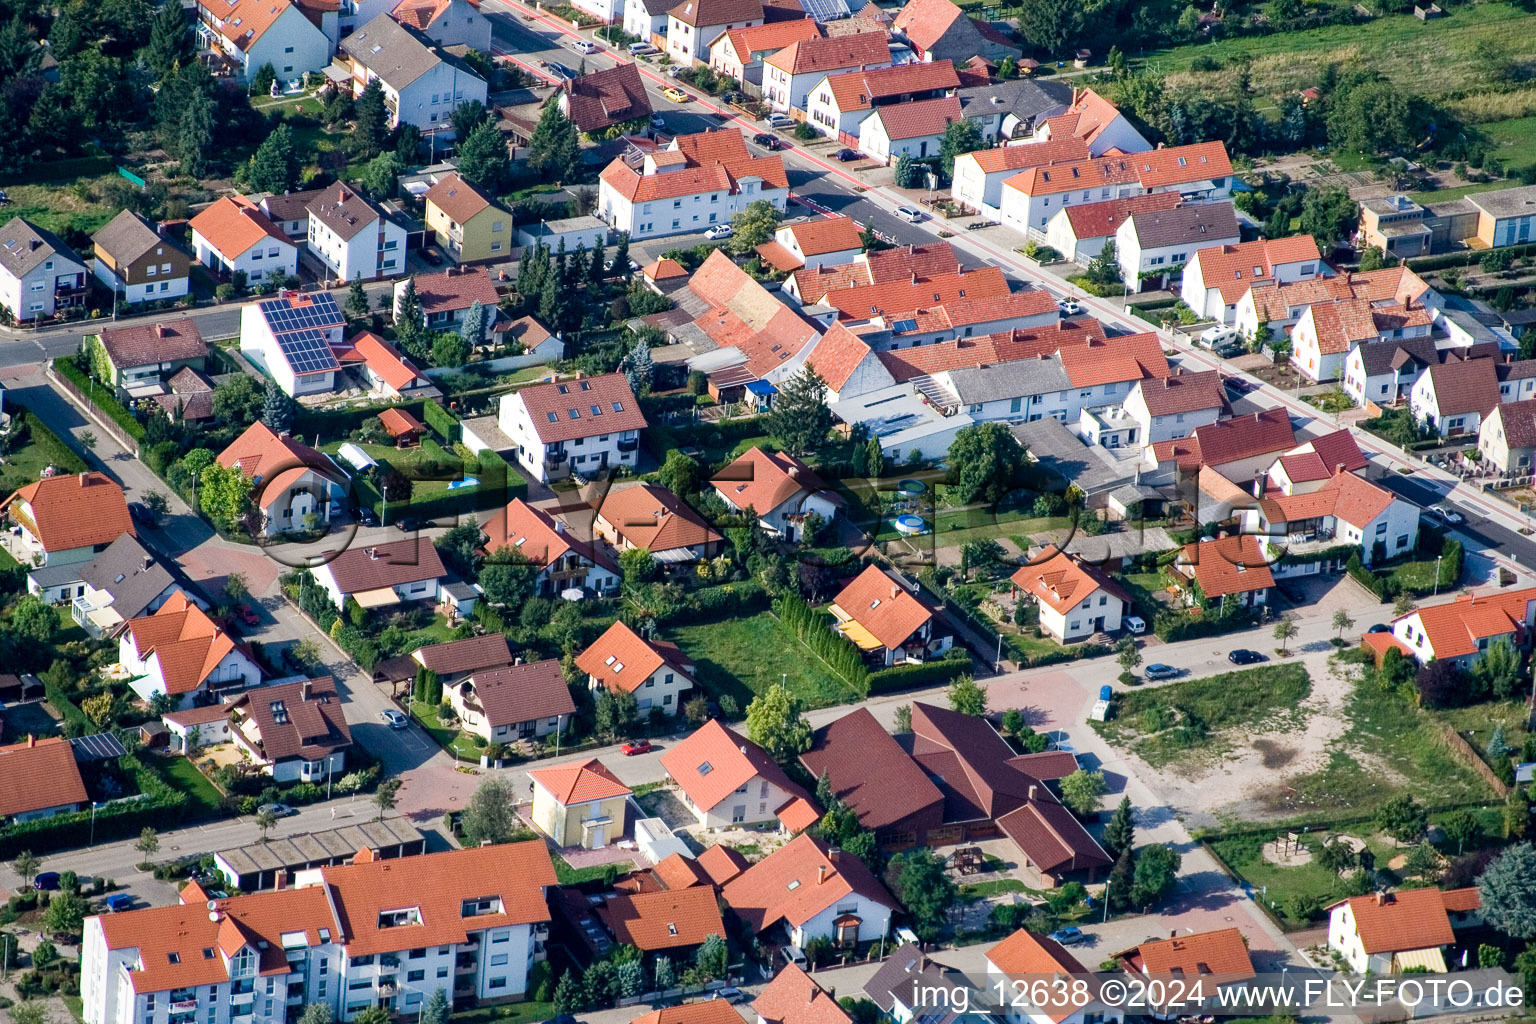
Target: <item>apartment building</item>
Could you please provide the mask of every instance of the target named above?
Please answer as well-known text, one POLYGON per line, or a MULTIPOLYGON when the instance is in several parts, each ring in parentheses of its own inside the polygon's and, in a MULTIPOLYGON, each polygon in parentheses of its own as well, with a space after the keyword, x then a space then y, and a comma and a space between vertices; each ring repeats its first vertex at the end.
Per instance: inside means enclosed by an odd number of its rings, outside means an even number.
POLYGON ((712 225, 727 223, 753 201, 766 200, 783 212, 788 199, 788 182, 780 156, 754 157, 747 151, 743 134, 735 128, 676 137, 665 149, 645 154, 637 167, 617 158, 601 173, 598 202, 599 216, 614 229, 628 233, 632 241, 669 235, 704 231, 712 225))
POLYGON ((451 114, 462 103, 487 100, 487 83, 459 58, 439 48, 430 37, 385 15, 378 16, 341 42, 338 61, 349 77, 353 96, 360 96, 369 83, 377 80, 383 92, 390 128, 409 122, 425 133, 452 139, 451 114))
POLYGON ((502 396, 499 414, 500 429, 518 445, 515 456, 518 463, 541 483, 565 477, 575 472, 585 476, 598 475, 609 465, 636 467, 641 433, 648 424, 623 374, 616 373, 570 381, 536 385, 502 396))
POLYGON ((1230 201, 1233 176, 1231 164, 1223 144, 1218 141, 1171 147, 1139 153, 1110 153, 1090 159, 1029 168, 1004 182, 1000 207, 1001 221, 1021 231, 1046 229, 1051 217, 1063 207, 1160 192, 1177 192, 1187 204, 1230 201))
POLYGON ((379 208, 345 185, 338 185, 325 190, 308 204, 308 250, 324 263, 331 277, 340 283, 397 276, 405 267, 406 233, 402 227, 385 217, 379 208))

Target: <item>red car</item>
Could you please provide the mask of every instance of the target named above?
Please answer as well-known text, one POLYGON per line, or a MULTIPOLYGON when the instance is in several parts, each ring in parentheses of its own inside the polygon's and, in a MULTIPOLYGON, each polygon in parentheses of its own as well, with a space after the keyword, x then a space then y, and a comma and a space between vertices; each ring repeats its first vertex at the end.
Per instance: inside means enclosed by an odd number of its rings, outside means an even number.
POLYGON ((234 611, 234 615, 238 618, 240 622, 247 626, 252 627, 259 625, 259 618, 249 604, 242 603, 235 606, 234 611))
POLYGON ((621 746, 621 753, 626 756, 631 756, 643 754, 651 752, 654 748, 651 742, 647 739, 638 740, 627 742, 621 746))

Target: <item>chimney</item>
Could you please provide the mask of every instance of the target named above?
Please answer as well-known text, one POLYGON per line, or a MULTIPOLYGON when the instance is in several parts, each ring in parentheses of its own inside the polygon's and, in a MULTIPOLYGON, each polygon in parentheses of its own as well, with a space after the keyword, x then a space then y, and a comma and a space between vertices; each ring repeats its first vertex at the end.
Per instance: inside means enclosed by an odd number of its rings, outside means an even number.
POLYGON ((82 472, 78 474, 79 483, 81 487, 89 486, 90 482, 88 472, 82 472))
POLYGON ((143 558, 141 571, 146 571, 154 565, 154 558, 150 555, 146 554, 143 558))
POLYGON ((338 189, 337 199, 338 203, 343 203, 348 199, 346 187, 343 186, 338 189))
POLYGON ((1260 499, 1265 498, 1266 482, 1266 474, 1261 470, 1255 472, 1255 476, 1253 488, 1255 496, 1260 499))
POLYGON ((893 583, 891 589, 890 598, 895 599, 900 593, 900 587, 893 583))
POLYGON ((522 665, 523 661, 522 656, 517 656, 514 660, 514 666, 518 666, 522 665))
POLYGON ((275 889, 280 891, 287 888, 289 880, 287 871, 278 871, 275 876, 275 889))
POLYGON ((375 861, 377 859, 372 849, 367 847, 364 847, 357 850, 352 861, 353 864, 368 863, 375 861))
POLYGON ((824 884, 827 873, 827 864, 818 865, 818 885, 824 884))
POLYGON ((1385 906, 1388 902, 1388 894, 1384 891, 1378 891, 1376 894, 1376 904, 1378 907, 1385 906))
POLYGON ((556 519, 554 524, 555 532, 560 535, 563 535, 565 531, 565 526, 562 520, 556 519))
POLYGON ((370 547, 364 550, 370 559, 371 560, 377 560, 378 557, 377 553, 377 549, 373 547, 370 547))
POLYGON ((1033 784, 1028 786, 1027 793, 1027 799, 1032 802, 1036 801, 1037 797, 1037 786, 1033 784))
POLYGON ((300 697, 301 701, 307 701, 311 699, 312 689, 312 680, 306 679, 301 682, 300 693, 300 697))
POLYGON ((27 744, 28 748, 34 748, 36 744, 35 737, 33 734, 29 734, 27 740, 27 744))
POLYGON ((171 332, 164 324, 155 324, 155 330, 157 337, 163 339, 169 337, 171 332))
POLYGON ((1335 475, 1344 472, 1346 466, 1342 463, 1336 463, 1334 470, 1335 475))

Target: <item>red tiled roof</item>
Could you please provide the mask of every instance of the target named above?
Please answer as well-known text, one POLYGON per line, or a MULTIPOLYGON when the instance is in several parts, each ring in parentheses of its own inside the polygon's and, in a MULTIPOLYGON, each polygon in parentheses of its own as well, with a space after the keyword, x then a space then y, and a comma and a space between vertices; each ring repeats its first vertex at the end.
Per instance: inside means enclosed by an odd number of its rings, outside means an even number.
POLYGON ((1148 189, 1230 176, 1232 170, 1222 142, 1212 142, 1172 147, 1135 154, 1107 154, 1094 159, 1027 169, 1004 183, 1029 195, 1048 195, 1077 190, 1104 187, 1135 182, 1148 189))
POLYGON ((864 71, 854 71, 827 77, 827 84, 832 93, 836 108, 840 113, 873 108, 872 99, 890 99, 914 93, 954 89, 960 86, 959 75, 949 59, 929 63, 909 64, 864 71))
POLYGON ((387 386, 398 393, 415 385, 422 377, 411 362, 407 359, 386 340, 369 331, 365 331, 351 340, 350 344, 370 370, 379 376, 387 386))
POLYGON ((1081 189, 1086 190, 1128 184, 1137 181, 1136 170, 1124 154, 1107 154, 1093 159, 1028 168, 1004 181, 1004 185, 1031 196, 1057 194, 1081 189))
POLYGON ((963 16, 960 8, 949 0, 909 0, 898 13, 893 27, 922 50, 927 51, 934 49, 953 25, 963 16))
POLYGON ((1068 553, 1058 550, 1050 558, 1038 563, 1021 566, 1010 578, 1010 582, 1060 613, 1065 613, 1100 590, 1129 605, 1131 598, 1108 575, 1068 553))
POLYGON ((568 805, 630 795, 632 791, 595 757, 584 762, 529 770, 528 776, 550 793, 559 804, 568 805))
POLYGON ((859 227, 851 218, 844 216, 827 216, 816 219, 796 223, 783 228, 792 235, 801 253, 807 257, 864 248, 859 227))
POLYGON ((1190 262, 1197 263, 1205 288, 1217 288, 1228 306, 1237 303, 1253 283, 1274 279, 1276 268, 1294 263, 1310 261, 1320 266, 1321 256, 1312 235, 1298 235, 1277 239, 1262 239, 1251 242, 1205 248, 1197 251, 1190 262))
POLYGON ((789 963, 779 972, 752 1003, 752 1008, 765 1024, 851 1024, 851 1019, 836 1000, 795 964, 789 963))
POLYGON ((758 933, 783 920, 796 928, 852 893, 895 910, 896 901, 862 861, 847 852, 833 852, 822 842, 804 832, 724 886, 722 894, 727 904, 758 933))
POLYGON ((901 140, 943 135, 949 124, 959 121, 963 118, 958 97, 945 96, 938 98, 880 107, 873 116, 881 121, 888 139, 901 140))
POLYGON ((896 649, 934 616, 932 610, 905 587, 872 563, 837 594, 833 601, 833 608, 865 629, 887 649, 896 649))
POLYGON ((573 381, 537 384, 524 388, 517 393, 540 440, 547 444, 606 434, 646 429, 647 423, 638 401, 622 373, 612 373, 573 381))
POLYGON ((1106 340, 1102 323, 1092 318, 1084 320, 1024 330, 1016 329, 976 338, 968 338, 931 345, 918 346, 878 353, 877 357, 899 383, 914 377, 967 367, 978 367, 1054 354, 1066 347, 1106 340))
POLYGON ((990 266, 926 279, 886 282, 836 290, 828 293, 820 300, 837 308, 842 319, 863 320, 879 315, 889 320, 899 315, 950 304, 966 298, 998 298, 1010 295, 1008 283, 1000 268, 990 266))
MULTIPOLYGON (((275 240, 291 247, 294 243, 258 208, 243 196, 222 197, 191 219, 189 227, 204 239, 228 261, 232 262, 256 245, 275 240)), ((248 0, 254 7, 257 0, 248 0)), ((279 0, 285 7, 287 0, 279 0)))
POLYGON ((105 329, 99 333, 100 342, 115 366, 120 370, 160 363, 168 363, 180 360, 201 360, 207 356, 207 348, 195 322, 187 317, 158 323, 105 329))
POLYGON ((289 486, 311 471, 330 481, 336 481, 341 472, 325 455, 286 436, 280 436, 258 419, 218 455, 218 463, 225 468, 237 467, 256 484, 253 497, 258 507, 265 508, 285 495, 289 486))
POLYGON ((724 938, 725 931, 716 896, 711 887, 697 886, 636 894, 618 894, 610 898, 596 911, 621 944, 631 944, 644 953, 696 946, 711 934, 724 938))
POLYGON ((597 511, 599 516, 611 525, 620 538, 635 547, 647 549, 653 553, 718 543, 724 538, 707 525, 700 516, 668 490, 657 485, 641 483, 634 486, 609 491, 597 511))
POLYGON ((740 192, 740 181, 749 178, 762 179, 765 188, 788 188, 781 156, 754 157, 747 151, 743 134, 733 129, 675 137, 672 148, 655 155, 668 158, 667 164, 675 163, 676 154, 683 155, 682 167, 643 175, 618 157, 603 170, 601 179, 632 202, 645 202, 717 191, 740 192))
POLYGON ((1080 139, 1068 138, 985 149, 962 155, 959 159, 973 160, 984 173, 992 173, 1048 164, 1084 160, 1090 156, 1087 144, 1080 139))
POLYGON ((1142 970, 1149 975, 1182 975, 1190 977, 1207 974, 1226 975, 1234 978, 1254 975, 1254 968, 1241 932, 1235 927, 1143 943, 1136 951, 1142 970))
POLYGON ((620 123, 648 116, 653 110, 643 85, 637 63, 618 63, 612 68, 591 71, 576 78, 564 80, 560 86, 568 108, 568 116, 581 132, 598 132, 620 123))
POLYGON ((390 437, 395 438, 422 433, 426 429, 424 425, 407 411, 399 408, 392 407, 386 409, 379 413, 378 418, 383 428, 390 437))
POLYGON ((1075 238, 1079 240, 1113 237, 1120 225, 1133 214, 1171 209, 1181 204, 1182 198, 1177 192, 1163 192, 1093 203, 1067 206, 1064 211, 1075 238))
POLYGON ((873 65, 890 64, 890 53, 886 38, 882 33, 865 32, 826 38, 815 37, 790 43, 764 61, 792 75, 825 73, 853 68, 865 68, 873 65))
MULTIPOLYGON (((1072 385, 1080 389, 1113 382, 1168 378, 1171 372, 1159 338, 1153 331, 1098 340, 1090 337, 1074 343, 1062 344, 1057 353, 1072 385)), ((1041 295, 1050 298, 1049 292, 1041 291, 1041 295)))
POLYGON ((1324 486, 1313 492, 1288 496, 1283 494, 1260 500, 1260 508, 1271 523, 1288 522, 1330 514, 1348 524, 1363 529, 1384 512, 1394 500, 1391 493, 1348 470, 1338 470, 1324 486))
POLYGON ((725 467, 709 482, 737 509, 753 508, 759 516, 767 515, 801 492, 814 493, 826 490, 826 486, 810 467, 791 455, 753 447, 725 467))
POLYGON ((664 889, 675 890, 710 884, 706 873, 694 858, 684 856, 680 853, 673 853, 656 864, 652 871, 656 879, 660 881, 664 889))
POLYGON ((1136 165, 1139 181, 1144 188, 1151 189, 1190 182, 1230 177, 1234 173, 1224 145, 1220 140, 1155 149, 1136 154, 1132 158, 1136 165))
POLYGON ((29 736, 25 741, 0 747, 0 778, 5 782, 0 787, 0 819, 35 811, 86 803, 88 798, 70 742, 62 737, 35 739, 29 736))
POLYGON ((122 488, 102 472, 89 472, 78 474, 57 474, 23 486, 11 494, 0 507, 6 509, 38 539, 45 551, 52 553, 109 544, 125 534, 137 536, 122 488))
POLYGON ((499 296, 491 279, 489 268, 450 268, 439 274, 416 276, 414 283, 424 315, 467 309, 477 301, 485 308, 493 311, 499 302, 499 296))
POLYGON ((752 64, 766 54, 771 54, 801 40, 817 38, 821 35, 820 28, 813 18, 806 17, 776 21, 768 21, 761 25, 734 29, 726 32, 722 40, 716 40, 711 46, 729 45, 739 62, 744 66, 752 64))
POLYGON ((1176 565, 1189 568, 1207 599, 1267 589, 1275 585, 1267 560, 1261 551, 1257 537, 1250 535, 1235 535, 1187 545, 1183 548, 1176 565))
POLYGON ((179 590, 152 615, 128 621, 126 635, 138 658, 145 662, 153 655, 157 655, 166 693, 173 696, 194 691, 217 668, 222 660, 235 649, 235 642, 179 590))
POLYGON ((728 1000, 715 999, 654 1010, 635 1018, 630 1024, 741 1024, 742 1018, 728 1000))
POLYGON ((793 797, 807 797, 805 791, 785 774, 782 768, 758 746, 716 720, 712 720, 662 754, 661 764, 694 805, 705 810, 712 809, 755 778, 761 778, 776 785, 793 797))
MULTIPOLYGON (((1086 974, 1088 970, 1058 943, 1046 936, 1038 936, 1021 928, 987 951, 986 960, 1000 973, 1014 977, 1038 976, 1049 977, 1086 974)), ((1057 1024, 1087 1005, 1087 995, 1081 995, 1074 1001, 1070 985, 1061 991, 1061 999, 1044 1000, 1038 1011, 1057 1024)))
MULTIPOLYGON (((1467 901, 1465 894, 1478 892, 1474 889, 1443 892, 1437 888, 1413 889, 1351 898, 1340 903, 1347 904, 1352 914, 1363 951, 1367 954, 1403 952, 1449 945, 1455 938, 1447 912, 1448 901, 1462 908, 1467 901)), ((1480 899, 1473 907, 1480 906, 1480 899)))
POLYGON ((641 269, 642 275, 652 280, 664 280, 681 277, 689 277, 689 271, 675 260, 665 258, 652 262, 641 269))
POLYGON ((575 659, 576 666, 611 690, 633 693, 665 664, 670 665, 686 678, 691 678, 693 667, 676 645, 663 641, 646 641, 621 620, 615 622, 575 659))
POLYGON ((697 862, 714 886, 722 886, 750 866, 750 862, 740 853, 732 847, 721 845, 715 845, 704 850, 697 858, 697 862))
POLYGON ((823 335, 805 361, 822 379, 830 390, 835 392, 841 390, 855 371, 872 352, 868 344, 841 323, 834 323, 832 327, 823 335))
POLYGON ((782 827, 792 833, 802 832, 814 825, 820 820, 821 814, 813 803, 802 797, 796 797, 777 811, 776 816, 782 827))
POLYGON ((1428 637, 1435 658, 1455 658, 1475 653, 1478 649, 1478 640, 1508 635, 1517 635, 1529 618, 1529 604, 1536 599, 1536 587, 1495 593, 1479 597, 1461 595, 1454 601, 1420 608, 1394 620, 1394 624, 1417 616, 1422 632, 1428 637))

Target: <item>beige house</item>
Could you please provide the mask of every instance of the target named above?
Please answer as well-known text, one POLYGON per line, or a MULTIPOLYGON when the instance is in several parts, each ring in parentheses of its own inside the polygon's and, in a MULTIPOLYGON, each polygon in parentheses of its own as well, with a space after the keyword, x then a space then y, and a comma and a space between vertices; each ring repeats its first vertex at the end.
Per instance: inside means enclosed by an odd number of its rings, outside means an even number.
POLYGON ((534 824, 560 847, 601 848, 624 835, 627 802, 632 792, 596 759, 584 762, 529 771, 533 792, 532 816, 534 824))
POLYGON ((1531 473, 1536 455, 1536 399, 1499 404, 1481 423, 1478 430, 1478 447, 1485 463, 1496 467, 1505 474, 1525 475, 1531 473))

